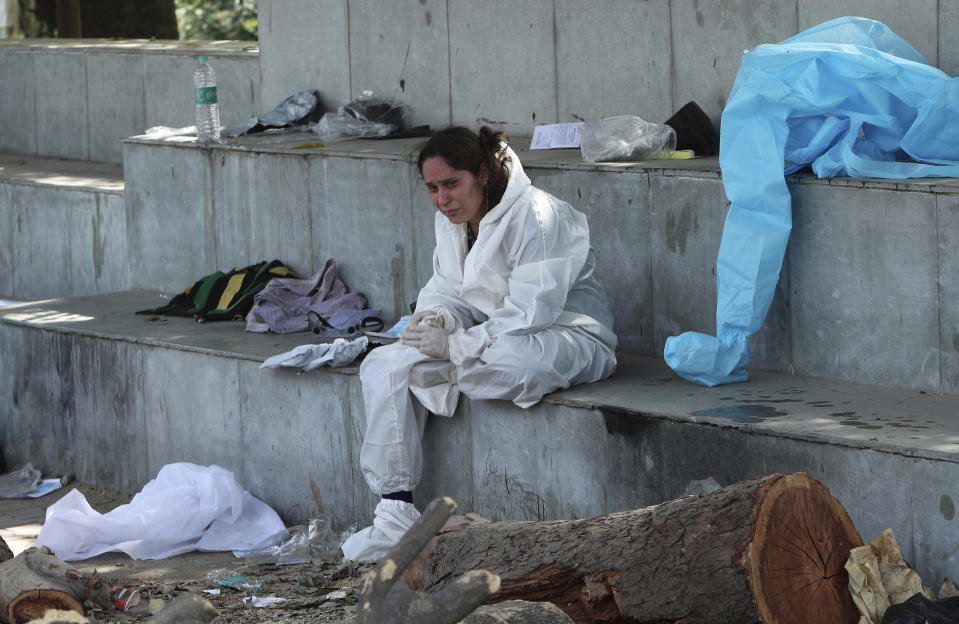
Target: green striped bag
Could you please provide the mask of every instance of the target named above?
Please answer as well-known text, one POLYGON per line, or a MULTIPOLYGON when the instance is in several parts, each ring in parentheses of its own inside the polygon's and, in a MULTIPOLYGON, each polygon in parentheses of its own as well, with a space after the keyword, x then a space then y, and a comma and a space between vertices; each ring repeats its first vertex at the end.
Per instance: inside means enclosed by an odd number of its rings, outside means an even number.
POLYGON ((227 273, 217 271, 198 280, 173 297, 168 304, 160 307, 136 312, 138 314, 150 314, 184 316, 192 316, 197 322, 224 320, 243 320, 253 305, 254 295, 261 291, 273 277, 297 277, 293 271, 277 259, 270 262, 262 262, 242 268, 235 268, 227 273))

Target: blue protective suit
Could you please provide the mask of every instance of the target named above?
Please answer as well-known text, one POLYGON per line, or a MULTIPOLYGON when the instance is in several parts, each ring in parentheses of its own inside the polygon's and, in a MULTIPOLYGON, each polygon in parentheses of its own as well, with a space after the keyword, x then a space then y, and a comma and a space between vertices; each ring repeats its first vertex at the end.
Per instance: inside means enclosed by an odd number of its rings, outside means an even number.
POLYGON ((746 53, 721 119, 720 162, 725 190, 730 203, 717 260, 717 336, 691 332, 666 339, 665 362, 686 379, 709 386, 746 380, 750 356, 749 337, 761 328, 774 294, 791 228, 791 198, 784 176, 809 166, 818 177, 848 176, 862 178, 959 177, 959 81, 928 65, 914 48, 878 21, 846 16, 817 26, 776 45, 762 45, 746 53))

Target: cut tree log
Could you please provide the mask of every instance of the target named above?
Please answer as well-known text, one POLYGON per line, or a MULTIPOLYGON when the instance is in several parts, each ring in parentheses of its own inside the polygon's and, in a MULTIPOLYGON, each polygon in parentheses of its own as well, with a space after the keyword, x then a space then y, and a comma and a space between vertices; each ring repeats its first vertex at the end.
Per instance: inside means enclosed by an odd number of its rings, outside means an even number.
POLYGON ((500 588, 489 602, 515 600, 554 602, 577 623, 707 624, 757 622, 762 623, 855 624, 860 616, 849 594, 844 566, 850 550, 863 542, 843 507, 822 484, 803 472, 789 475, 777 474, 733 485, 708 494, 687 497, 654 506, 581 520, 542 522, 487 522, 462 525, 437 535, 407 569, 404 578, 411 589, 433 591, 469 569, 484 569, 501 576, 500 588))
POLYGON ((0 564, 0 613, 8 624, 22 624, 42 617, 50 609, 70 610, 85 616, 83 605, 84 600, 90 600, 104 607, 112 608, 110 597, 111 588, 98 575, 86 576, 54 556, 49 547, 28 548, 15 557, 0 564))
POLYGON ((470 613, 496 591, 500 579, 484 570, 472 570, 458 576, 441 591, 434 594, 410 591, 399 579, 404 570, 449 518, 457 505, 452 499, 445 497, 433 500, 420 517, 376 568, 364 577, 358 604, 357 624, 412 624, 416 622, 429 622, 435 624, 454 624, 470 613))
POLYGON ((450 517, 456 506, 456 502, 447 497, 434 499, 420 517, 374 570, 365 575, 359 598, 357 624, 571 624, 571 619, 554 605, 542 602, 513 601, 476 608, 495 592, 499 585, 499 577, 484 570, 471 570, 461 575, 436 593, 413 592, 402 582, 398 582, 403 571, 450 517))

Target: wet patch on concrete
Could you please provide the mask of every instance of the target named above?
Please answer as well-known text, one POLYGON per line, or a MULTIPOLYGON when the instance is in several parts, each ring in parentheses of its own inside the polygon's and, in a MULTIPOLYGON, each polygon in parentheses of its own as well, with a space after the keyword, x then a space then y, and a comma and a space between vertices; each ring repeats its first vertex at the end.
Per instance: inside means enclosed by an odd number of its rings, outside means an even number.
POLYGON ((952 520, 955 516, 955 506, 952 498, 948 495, 943 495, 940 500, 939 510, 945 520, 952 520))
POLYGON ((880 429, 883 427, 880 425, 873 425, 865 424, 858 420, 846 420, 838 422, 840 425, 853 426, 859 429, 868 429, 873 430, 880 429))
POLYGON ((740 405, 693 411, 694 416, 711 417, 727 419, 735 423, 744 424, 759 423, 769 419, 785 416, 790 412, 783 411, 767 405, 758 405, 745 404, 740 405))

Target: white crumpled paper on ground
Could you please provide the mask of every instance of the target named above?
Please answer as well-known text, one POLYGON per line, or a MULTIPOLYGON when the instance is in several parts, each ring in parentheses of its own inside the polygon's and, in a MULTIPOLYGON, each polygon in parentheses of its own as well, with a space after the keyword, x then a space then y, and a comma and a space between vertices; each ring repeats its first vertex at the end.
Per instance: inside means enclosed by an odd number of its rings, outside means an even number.
POLYGON ((229 551, 250 548, 285 528, 283 522, 270 506, 254 497, 238 485, 232 472, 215 465, 204 467, 185 462, 166 465, 129 503, 102 514, 92 508, 82 493, 75 489, 47 509, 45 521, 35 546, 47 546, 63 561, 83 560, 106 552, 121 551, 136 559, 162 559, 192 551, 229 551))

